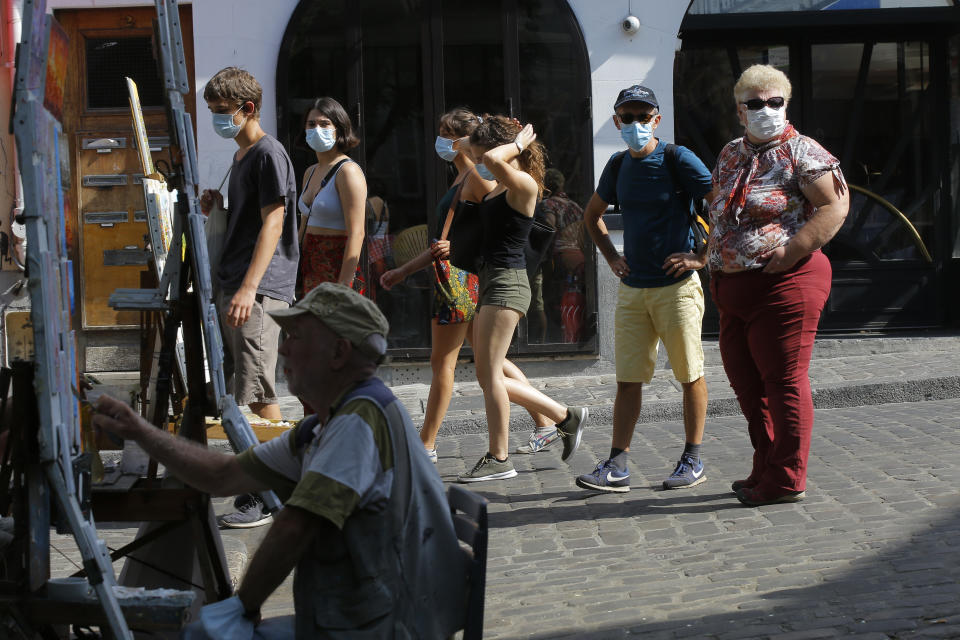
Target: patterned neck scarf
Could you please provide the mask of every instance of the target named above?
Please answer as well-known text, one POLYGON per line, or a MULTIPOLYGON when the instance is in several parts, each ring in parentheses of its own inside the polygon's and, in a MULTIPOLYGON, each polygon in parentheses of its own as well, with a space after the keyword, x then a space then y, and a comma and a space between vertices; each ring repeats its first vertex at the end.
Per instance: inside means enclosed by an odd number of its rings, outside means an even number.
POLYGON ((800 135, 792 125, 788 123, 785 129, 777 138, 758 144, 750 142, 746 135, 742 138, 738 147, 739 160, 733 188, 728 195, 723 211, 723 216, 732 217, 739 225, 740 215, 746 203, 747 188, 756 173, 761 155, 779 146, 785 142, 800 135))

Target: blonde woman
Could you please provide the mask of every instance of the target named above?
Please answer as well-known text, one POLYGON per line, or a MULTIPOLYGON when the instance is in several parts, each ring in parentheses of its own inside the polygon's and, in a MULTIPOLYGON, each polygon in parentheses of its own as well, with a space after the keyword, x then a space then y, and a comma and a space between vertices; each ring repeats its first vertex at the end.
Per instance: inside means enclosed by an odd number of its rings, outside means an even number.
POLYGON ((710 209, 711 229, 707 261, 711 274, 711 291, 720 315, 719 346, 726 373, 744 414, 754 452, 750 475, 732 484, 739 502, 749 507, 804 499, 807 463, 814 418, 808 370, 819 319, 831 288, 832 272, 829 260, 819 249, 839 231, 849 208, 849 194, 837 159, 814 140, 800 134, 786 118, 792 87, 786 75, 770 65, 754 65, 745 70, 733 89, 739 117, 746 134, 723 147, 713 173, 714 194, 710 209))

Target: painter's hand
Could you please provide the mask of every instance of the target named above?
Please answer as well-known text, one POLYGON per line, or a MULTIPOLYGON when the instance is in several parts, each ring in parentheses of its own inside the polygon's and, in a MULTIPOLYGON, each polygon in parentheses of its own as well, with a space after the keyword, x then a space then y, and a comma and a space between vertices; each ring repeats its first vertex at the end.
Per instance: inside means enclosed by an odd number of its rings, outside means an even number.
POLYGON ((143 427, 142 419, 125 403, 105 394, 100 396, 94 404, 93 425, 98 429, 102 429, 125 439, 136 440, 137 435, 143 427))

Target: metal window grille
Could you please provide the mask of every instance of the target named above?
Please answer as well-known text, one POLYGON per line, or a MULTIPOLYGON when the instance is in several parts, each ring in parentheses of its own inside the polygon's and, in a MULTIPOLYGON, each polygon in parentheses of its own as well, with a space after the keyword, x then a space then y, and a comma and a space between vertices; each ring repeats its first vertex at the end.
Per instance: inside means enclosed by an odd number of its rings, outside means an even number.
POLYGON ((124 38, 90 38, 86 40, 86 81, 87 109, 125 109, 129 106, 127 89, 124 78, 129 76, 137 83, 142 106, 147 107, 163 106, 163 88, 150 37, 128 37, 124 38))

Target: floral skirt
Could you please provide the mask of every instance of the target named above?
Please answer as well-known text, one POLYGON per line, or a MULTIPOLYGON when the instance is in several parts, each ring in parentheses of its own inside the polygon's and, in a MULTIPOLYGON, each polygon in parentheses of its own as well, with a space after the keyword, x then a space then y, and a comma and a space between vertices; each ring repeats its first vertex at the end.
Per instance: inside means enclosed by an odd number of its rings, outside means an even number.
MULTIPOLYGON (((304 239, 301 260, 301 265, 303 280, 303 293, 305 294, 323 282, 337 282, 342 268, 346 241, 346 236, 334 236, 306 233, 304 239)), ((358 268, 356 272, 352 288, 362 294, 365 293, 366 285, 358 262, 358 268)))
POLYGON ((433 315, 440 325, 455 324, 469 322, 473 319, 478 298, 478 277, 474 274, 455 267, 445 260, 441 261, 434 260, 434 265, 437 276, 434 289, 433 315))

